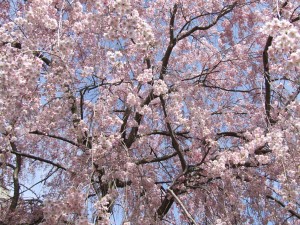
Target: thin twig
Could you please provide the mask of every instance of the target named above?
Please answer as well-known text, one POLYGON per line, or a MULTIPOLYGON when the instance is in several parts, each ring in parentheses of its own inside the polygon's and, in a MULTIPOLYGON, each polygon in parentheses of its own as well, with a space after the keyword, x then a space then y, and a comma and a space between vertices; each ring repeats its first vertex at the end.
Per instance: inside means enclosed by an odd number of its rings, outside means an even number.
POLYGON ((186 215, 193 225, 197 225, 196 221, 195 221, 191 215, 187 210, 181 201, 176 195, 173 191, 174 190, 169 189, 168 190, 177 202, 181 207, 186 215))

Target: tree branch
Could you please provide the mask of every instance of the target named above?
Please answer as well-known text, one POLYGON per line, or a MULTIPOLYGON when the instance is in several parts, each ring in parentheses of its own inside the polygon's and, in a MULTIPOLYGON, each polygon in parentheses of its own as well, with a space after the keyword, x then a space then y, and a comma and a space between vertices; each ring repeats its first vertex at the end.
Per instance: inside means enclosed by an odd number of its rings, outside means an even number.
POLYGON ((266 42, 265 47, 263 53, 263 65, 264 69, 265 85, 265 108, 267 119, 267 123, 273 123, 270 121, 272 121, 270 113, 271 107, 271 91, 270 80, 269 67, 269 63, 268 50, 272 43, 273 37, 271 36, 269 36, 266 42))
MULTIPOLYGON (((176 139, 172 128, 170 123, 168 122, 166 122, 167 127, 169 131, 172 142, 172 146, 175 150, 177 153, 179 157, 182 169, 184 172, 187 169, 187 165, 185 160, 184 157, 183 153, 179 144, 176 139)), ((162 106, 165 118, 166 120, 168 116, 167 115, 165 104, 165 99, 164 101, 163 96, 160 96, 160 99, 162 106)))
POLYGON ((146 158, 139 160, 134 163, 137 165, 146 164, 155 162, 159 162, 167 160, 177 155, 179 153, 175 152, 174 153, 160 157, 154 158, 146 158))
POLYGON ((174 4, 173 11, 171 12, 171 16, 169 28, 170 40, 170 42, 173 42, 174 38, 174 30, 175 16, 177 11, 178 5, 176 4, 174 4))
POLYGON ((197 225, 197 224, 191 215, 187 210, 181 201, 171 189, 168 189, 168 190, 174 198, 176 201, 181 207, 186 215, 190 221, 192 225, 197 225))
POLYGON ((178 41, 184 39, 184 38, 189 36, 195 32, 195 31, 202 30, 207 30, 212 27, 224 16, 232 11, 237 4, 237 2, 235 2, 231 5, 225 6, 220 12, 216 19, 210 24, 206 26, 202 27, 196 26, 194 27, 190 30, 178 37, 178 41))
MULTIPOLYGON (((43 55, 41 51, 33 51, 33 55, 40 59, 48 66, 50 66, 51 62, 51 60, 50 60, 46 57, 43 55)), ((22 49, 22 47, 21 43, 15 41, 11 43, 9 42, 3 42, 1 43, 2 45, 3 46, 10 43, 11 45, 11 47, 19 49, 22 49)))
MULTIPOLYGON (((270 195, 265 196, 269 199, 273 200, 277 203, 284 208, 286 208, 286 205, 284 203, 270 195)), ((293 210, 289 210, 291 209, 287 210, 291 215, 297 217, 299 220, 300 218, 300 214, 299 214, 293 210)))
MULTIPOLYGON (((13 174, 13 179, 14 191, 11 204, 9 208, 9 212, 10 210, 11 212, 15 210, 18 204, 19 199, 20 195, 20 188, 19 177, 19 173, 21 169, 21 166, 22 160, 20 155, 16 155, 16 165, 13 174)), ((10 142, 11 148, 16 152, 18 151, 16 146, 14 142, 10 142)))
POLYGON ((48 164, 50 164, 57 167, 58 168, 59 168, 66 171, 67 169, 61 165, 57 163, 55 163, 49 160, 38 157, 30 154, 18 152, 14 150, 10 152, 14 154, 17 156, 22 156, 33 159, 39 161, 44 162, 48 164))
POLYGON ((240 138, 246 141, 247 141, 246 137, 240 132, 219 132, 221 133, 217 133, 217 137, 216 138, 217 140, 223 137, 233 137, 240 138))
POLYGON ((48 137, 64 141, 77 147, 81 148, 86 147, 80 144, 78 144, 72 141, 62 137, 54 135, 48 134, 37 130, 35 131, 28 132, 31 134, 34 134, 48 137))

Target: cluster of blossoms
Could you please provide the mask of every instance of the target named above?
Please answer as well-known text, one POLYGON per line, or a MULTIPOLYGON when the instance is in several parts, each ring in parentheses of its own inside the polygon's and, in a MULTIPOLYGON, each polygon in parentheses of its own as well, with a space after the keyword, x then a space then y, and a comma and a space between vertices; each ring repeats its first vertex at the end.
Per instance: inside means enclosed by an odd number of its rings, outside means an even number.
POLYGON ((109 51, 106 54, 106 55, 108 59, 112 65, 114 67, 118 67, 116 68, 122 69, 126 63, 127 62, 122 61, 123 54, 119 51, 113 51, 115 52, 109 51))
POLYGON ((76 34, 78 34, 82 32, 83 31, 84 31, 85 26, 84 28, 85 22, 84 24, 81 20, 80 22, 75 22, 73 26, 73 29, 76 34))
POLYGON ((20 118, 20 113, 29 114, 30 112, 30 108, 26 110, 22 111, 23 107, 31 101, 34 101, 33 97, 36 89, 36 83, 39 72, 42 66, 42 61, 30 55, 24 54, 20 54, 19 51, 8 46, 3 46, 0 52, 0 95, 4 100, 0 106, 1 108, 0 121, 4 121, 4 120, 16 122, 16 118, 20 118), (26 104, 25 98, 29 101, 26 104), (5 112, 9 112, 8 117, 5 112), (19 109, 15 111, 15 107, 19 109), (3 119, 1 118, 3 115, 3 119))
POLYGON ((231 163, 234 163, 232 164, 236 165, 240 163, 241 164, 245 163, 248 159, 249 155, 249 153, 246 149, 242 149, 244 150, 241 150, 237 152, 228 152, 227 156, 227 160, 231 163))
POLYGON ((6 42, 12 42, 14 41, 13 37, 7 32, 12 32, 12 31, 14 27, 14 23, 12 22, 8 22, 10 23, 7 23, 0 27, 0 41, 5 43, 6 42))
MULTIPOLYGON (((8 133, 9 134, 12 130, 13 129, 11 125, 7 125, 0 123, 0 133, 4 134, 2 133, 8 133)), ((1 101, 0 103, 0 110, 1 108, 1 101)))
POLYGON ((266 23, 261 29, 261 31, 265 34, 267 34, 274 37, 277 36, 278 32, 279 31, 283 33, 284 33, 292 26, 293 26, 290 22, 284 19, 280 20, 277 18, 273 18, 273 20, 266 23))
POLYGON ((213 132, 209 129, 210 123, 210 121, 206 119, 209 118, 210 113, 209 111, 198 106, 194 106, 190 108, 190 113, 192 118, 194 118, 193 122, 188 125, 187 129, 191 130, 189 131, 196 135, 200 138, 202 138, 210 135, 213 132))
POLYGON ((65 59, 66 55, 69 56, 69 57, 74 55, 73 46, 74 48, 74 40, 70 37, 65 37, 64 39, 60 39, 59 44, 60 45, 55 46, 53 50, 57 52, 59 52, 59 54, 58 54, 62 60, 65 59))
POLYGON ((71 15, 73 20, 77 20, 80 24, 81 21, 80 21, 84 15, 83 12, 83 8, 82 4, 79 1, 75 2, 75 3, 73 7, 72 13, 71 15))
MULTIPOLYGON (((88 127, 86 123, 84 122, 86 121, 81 120, 78 115, 74 114, 72 115, 74 123, 76 123, 76 131, 75 131, 76 133, 79 137, 84 136, 85 133, 88 132, 88 127)), ((72 101, 71 99, 70 101, 72 101)))
POLYGON ((150 69, 146 69, 142 72, 144 73, 142 73, 137 76, 137 80, 143 84, 144 84, 151 81, 153 79, 152 70, 150 69))
MULTIPOLYGON (((250 154, 248 150, 244 148, 239 149, 241 150, 235 151, 226 151, 219 153, 215 160, 212 160, 210 165, 213 172, 217 174, 219 173, 223 174, 221 173, 226 170, 229 167, 233 166, 242 165, 246 163, 246 162, 250 160, 250 154)), ((212 147, 214 144, 215 143, 212 143, 212 147)))
POLYGON ((38 7, 31 8, 26 15, 26 17, 27 21, 34 24, 37 23, 42 26, 46 28, 51 30, 55 30, 58 26, 58 23, 56 19, 54 18, 53 18, 55 14, 55 11, 49 11, 48 8, 52 1, 44 0, 40 1, 38 0, 34 0, 35 3, 32 4, 38 4, 38 7))
POLYGON ((114 52, 108 51, 107 54, 106 54, 110 61, 115 61, 120 58, 122 57, 122 53, 120 51, 116 51, 114 52))
MULTIPOLYGON (((269 49, 269 53, 275 63, 278 63, 282 69, 283 65, 282 64, 286 61, 285 58, 281 58, 284 56, 288 56, 287 67, 291 69, 294 67, 300 67, 300 45, 299 41, 300 37, 300 33, 297 27, 290 22, 284 19, 280 20, 276 18, 271 21, 266 23, 266 25, 262 28, 262 32, 273 37, 273 44, 269 49)), ((289 76, 289 74, 287 73, 284 75, 289 76)))
POLYGON ((243 148, 248 150, 250 154, 253 154, 256 149, 260 147, 265 145, 267 143, 267 139, 264 134, 264 130, 260 128, 257 128, 251 132, 245 132, 245 134, 244 134, 247 139, 250 140, 249 142, 245 144, 243 148))
MULTIPOLYGON (((114 212, 121 202, 126 224, 161 224, 165 218, 172 223, 186 223, 188 218, 184 215, 186 210, 201 223, 207 221, 221 225, 236 223, 244 224, 245 218, 254 216, 255 222, 263 224, 255 215, 260 212, 262 217, 289 209, 300 211, 291 204, 278 209, 255 208, 250 204, 259 198, 259 207, 269 200, 261 197, 273 192, 268 188, 274 180, 285 203, 299 200, 299 136, 300 122, 299 118, 300 106, 293 98, 282 96, 274 89, 277 78, 272 67, 279 65, 286 73, 288 79, 294 76, 292 88, 285 84, 286 80, 282 80, 282 89, 298 89, 299 77, 297 68, 300 62, 299 29, 296 24, 283 19, 274 19, 263 28, 263 34, 273 37, 269 50, 268 65, 270 69, 271 85, 270 114, 274 122, 271 126, 266 122, 267 90, 258 84, 263 78, 260 71, 265 70, 265 61, 252 56, 264 49, 265 41, 260 39, 262 33, 253 28, 261 25, 267 15, 255 14, 268 7, 257 5, 260 1, 244 5, 234 1, 218 2, 211 0, 187 1, 157 1, 117 0, 67 1, 57 0, 18 1, 18 13, 14 14, 12 9, 7 10, 8 18, 1 16, 0 41, 0 48, 0 146, 7 152, 0 151, 0 169, 9 165, 5 171, 4 185, 11 189, 17 202, 15 209, 7 208, 8 214, 31 214, 27 212, 18 213, 28 190, 16 189, 15 176, 19 153, 24 153, 18 183, 27 187, 27 175, 41 172, 34 166, 45 165, 44 175, 54 173, 38 183, 36 188, 41 187, 43 196, 37 196, 42 210, 40 221, 45 224, 64 224, 85 225, 92 221, 98 224, 110 224, 114 212), (239 174, 252 178, 250 182, 239 178, 239 174), (249 206, 254 211, 249 214, 245 213, 249 206)), ((284 218, 280 221, 276 216, 271 223, 281 224, 284 218)))
POLYGON ((217 176, 222 176, 224 172, 226 169, 226 164, 228 164, 228 160, 227 159, 226 154, 222 154, 215 160, 209 162, 208 167, 211 172, 212 175, 217 176))
POLYGON ((160 95, 166 94, 168 91, 168 87, 167 85, 163 80, 159 79, 160 80, 155 80, 153 86, 154 94, 159 96, 160 95))
POLYGON ((46 220, 46 224, 59 224, 64 222, 65 221, 69 221, 75 214, 75 220, 80 223, 77 225, 82 224, 83 220, 87 223, 87 220, 82 218, 78 221, 78 218, 84 214, 83 210, 85 202, 85 198, 83 194, 79 192, 76 188, 72 187, 72 188, 68 189, 66 193, 66 195, 63 201, 59 201, 59 202, 52 201, 46 202, 44 209, 44 216, 46 220))
POLYGON ((227 223, 226 222, 221 220, 222 219, 218 219, 215 221, 215 225, 226 225, 227 223))
POLYGON ((77 34, 78 34, 84 31, 87 20, 84 19, 85 15, 83 13, 83 7, 81 3, 80 2, 76 2, 73 7, 72 13, 71 13, 70 17, 71 17, 70 19, 75 21, 73 25, 73 31, 77 34))
POLYGON ((90 75, 94 72, 94 68, 93 67, 85 66, 82 71, 81 76, 85 77, 92 76, 90 75))
POLYGON ((137 106, 139 104, 139 100, 138 99, 133 93, 129 93, 127 96, 127 103, 131 106, 137 106))
POLYGON ((279 129, 275 129, 267 135, 267 139, 270 146, 270 147, 278 159, 279 158, 284 158, 290 153, 288 153, 288 149, 289 149, 285 142, 285 140, 284 133, 279 129))
POLYGON ((131 39, 132 43, 133 41, 139 49, 143 49, 147 50, 149 46, 152 46, 154 42, 154 35, 152 29, 148 23, 142 19, 138 11, 134 9, 132 11, 132 7, 129 2, 125 1, 118 1, 112 5, 112 10, 118 14, 108 20, 110 25, 105 35, 108 39, 113 39, 121 37, 125 37, 131 39))
MULTIPOLYGON (((298 49, 290 55, 290 59, 289 61, 290 65, 295 65, 296 67, 300 67, 300 49, 298 49)), ((299 37, 300 39, 300 34, 299 37)))
POLYGON ((110 224, 110 213, 108 213, 108 209, 110 204, 110 202, 112 199, 110 195, 108 193, 107 195, 101 198, 101 200, 96 202, 95 207, 97 209, 99 217, 100 216, 101 216, 101 220, 103 223, 104 224, 110 224))
POLYGON ((131 8, 130 1, 124 0, 116 0, 113 4, 113 6, 116 12, 122 15, 127 14, 129 14, 131 12, 131 8))
POLYGON ((185 129, 189 130, 190 128, 190 124, 187 122, 189 122, 187 118, 184 114, 184 103, 183 105, 184 99, 184 90, 180 88, 178 88, 176 92, 172 92, 169 94, 168 95, 168 101, 171 103, 167 106, 168 114, 169 112, 169 117, 172 118, 174 124, 179 125, 185 127, 185 129))
POLYGON ((152 111, 150 107, 146 105, 144 106, 140 109, 139 113, 143 115, 151 115, 152 111))

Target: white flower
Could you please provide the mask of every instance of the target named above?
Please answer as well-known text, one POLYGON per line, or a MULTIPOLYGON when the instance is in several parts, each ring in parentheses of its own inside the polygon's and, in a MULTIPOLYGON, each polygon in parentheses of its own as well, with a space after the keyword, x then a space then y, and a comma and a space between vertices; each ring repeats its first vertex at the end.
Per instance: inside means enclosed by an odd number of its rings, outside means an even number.
POLYGON ((149 114, 148 115, 152 113, 150 112, 152 112, 150 107, 146 105, 146 107, 145 105, 142 109, 141 107, 140 114, 144 115, 147 114, 145 115, 149 114))
POLYGON ((58 25, 56 20, 52 18, 50 18, 47 16, 45 20, 45 27, 46 27, 52 30, 56 29, 58 25))
POLYGON ((95 68, 86 66, 83 68, 82 75, 84 77, 85 77, 89 76, 93 73, 94 69, 95 68))
POLYGON ((12 129, 12 126, 8 125, 9 126, 6 126, 5 130, 7 130, 5 131, 9 133, 12 129))
POLYGON ((151 69, 145 69, 143 73, 139 75, 138 74, 137 80, 142 83, 146 83, 152 80, 153 77, 151 69))
POLYGON ((130 106, 134 106, 138 104, 138 100, 134 94, 130 93, 129 93, 127 97, 127 102, 130 106))
POLYGON ((159 79, 160 80, 155 80, 154 83, 153 87, 154 91, 154 94, 157 95, 166 94, 168 92, 168 88, 166 84, 163 80, 159 79))

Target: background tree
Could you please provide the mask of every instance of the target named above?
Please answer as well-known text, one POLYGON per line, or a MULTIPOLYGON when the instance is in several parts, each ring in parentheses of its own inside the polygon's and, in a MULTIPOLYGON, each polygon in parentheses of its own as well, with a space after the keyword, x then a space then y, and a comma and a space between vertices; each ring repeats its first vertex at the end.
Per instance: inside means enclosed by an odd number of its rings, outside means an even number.
POLYGON ((300 106, 299 101, 300 83, 299 70, 300 66, 299 1, 267 1, 159 0, 155 1, 95 0, 84 1, 74 0, 1 0, 0 5, 0 142, 1 190, 9 190, 10 197, 1 198, 0 224, 6 224, 145 224, 278 224, 295 224, 300 222, 300 156, 299 152, 300 106))

